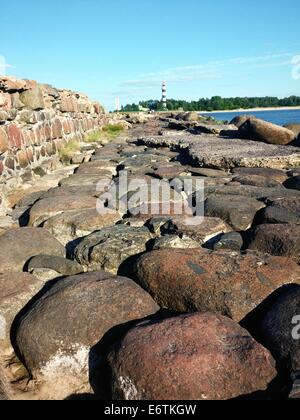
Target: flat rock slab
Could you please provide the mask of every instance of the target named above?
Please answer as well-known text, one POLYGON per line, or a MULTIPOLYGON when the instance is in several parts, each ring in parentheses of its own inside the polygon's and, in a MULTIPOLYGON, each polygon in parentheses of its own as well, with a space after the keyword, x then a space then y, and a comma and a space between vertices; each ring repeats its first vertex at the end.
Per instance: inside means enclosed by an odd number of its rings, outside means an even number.
POLYGON ((66 252, 64 247, 57 239, 44 229, 40 228, 16 228, 8 231, 0 236, 0 247, 1 251, 0 258, 0 270, 2 273, 7 271, 16 272, 22 272, 25 264, 30 258, 43 253, 63 257, 65 257, 66 252))
POLYGON ((32 226, 39 226, 47 220, 61 213, 72 210, 87 209, 96 209, 97 198, 90 195, 84 194, 78 194, 76 195, 62 196, 46 198, 38 201, 33 206, 30 210, 30 214, 29 223, 32 226))
POLYGON ((122 277, 117 277, 105 272, 92 273, 69 277, 56 283, 53 287, 25 310, 24 315, 18 319, 15 336, 16 345, 26 364, 33 376, 46 385, 43 397, 50 399, 63 399, 77 392, 91 392, 89 381, 89 375, 95 366, 91 365, 90 351, 109 330, 115 326, 146 317, 157 312, 159 308, 148 294, 130 279, 122 277))
POLYGON ((59 185, 65 187, 82 186, 86 186, 95 185, 95 189, 96 189, 96 185, 101 181, 107 179, 109 180, 111 177, 111 175, 104 176, 92 174, 82 174, 78 173, 80 174, 74 174, 69 177, 64 179, 60 181, 59 185))
POLYGON ((287 175, 286 171, 280 170, 281 169, 263 168, 258 167, 256 168, 234 168, 233 170, 233 174, 240 176, 258 176, 282 183, 287 180, 288 175, 287 175))
POLYGON ((157 322, 143 323, 139 324, 128 332, 125 337, 112 348, 108 357, 108 362, 111 369, 111 381, 114 400, 226 400, 266 389, 276 374, 275 363, 270 353, 254 340, 247 331, 231 320, 224 317, 207 313, 203 314, 186 315, 157 322))
POLYGON ((143 138, 141 139, 146 145, 155 147, 166 146, 187 149, 188 155, 193 162, 194 166, 205 167, 219 169, 231 169, 237 167, 262 167, 282 169, 287 167, 300 165, 300 148, 291 146, 275 145, 241 139, 220 137, 212 135, 204 135, 198 136, 186 135, 188 136, 160 137, 143 138))
POLYGON ((218 217, 231 226, 235 231, 244 231, 250 228, 258 211, 266 206, 262 203, 250 197, 246 197, 235 195, 227 196, 229 195, 221 195, 213 194, 206 199, 205 204, 205 216, 218 217))
POLYGON ((245 255, 229 251, 210 252, 204 249, 169 250, 152 251, 140 257, 135 266, 135 274, 137 282, 150 293, 161 307, 183 313, 197 311, 201 312, 210 311, 230 317, 239 322, 244 318, 276 290, 285 284, 300 283, 300 266, 291 259, 280 257, 273 257, 261 254, 250 253, 245 255))

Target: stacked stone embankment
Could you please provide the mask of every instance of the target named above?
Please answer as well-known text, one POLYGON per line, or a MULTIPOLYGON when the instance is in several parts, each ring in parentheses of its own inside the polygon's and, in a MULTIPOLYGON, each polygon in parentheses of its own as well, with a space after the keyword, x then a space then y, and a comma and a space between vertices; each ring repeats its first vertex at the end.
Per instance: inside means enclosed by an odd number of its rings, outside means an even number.
POLYGON ((12 178, 21 177, 46 161, 53 159, 66 144, 70 140, 82 140, 87 132, 101 128, 105 123, 107 116, 103 108, 99 103, 91 101, 86 95, 68 90, 61 90, 48 85, 29 80, 21 80, 9 77, 0 77, 0 189, 1 195, 5 194, 4 184, 7 186, 12 178))

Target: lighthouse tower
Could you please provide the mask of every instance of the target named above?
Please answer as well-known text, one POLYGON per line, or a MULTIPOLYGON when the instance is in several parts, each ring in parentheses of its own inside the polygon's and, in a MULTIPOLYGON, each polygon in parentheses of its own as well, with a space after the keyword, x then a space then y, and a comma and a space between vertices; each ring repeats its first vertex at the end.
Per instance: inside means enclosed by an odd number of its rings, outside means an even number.
POLYGON ((166 82, 163 82, 162 87, 162 105, 164 109, 167 109, 167 93, 166 82))

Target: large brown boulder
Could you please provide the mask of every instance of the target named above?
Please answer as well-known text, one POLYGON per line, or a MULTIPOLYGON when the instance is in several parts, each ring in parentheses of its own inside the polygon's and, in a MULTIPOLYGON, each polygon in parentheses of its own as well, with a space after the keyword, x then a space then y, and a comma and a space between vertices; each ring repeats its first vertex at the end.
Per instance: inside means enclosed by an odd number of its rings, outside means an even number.
POLYGON ((285 284, 300 283, 300 267, 291 259, 251 253, 244 255, 230 251, 211 252, 204 249, 169 250, 152 251, 140 257, 135 266, 136 281, 149 292, 161 307, 182 313, 198 311, 210 311, 228 316, 239 322, 275 291, 285 284))
POLYGON ((266 143, 280 145, 286 145, 292 142, 296 137, 294 132, 288 129, 256 118, 250 118, 243 124, 239 128, 241 134, 252 140, 262 141, 266 143))
POLYGON ((256 227, 249 249, 255 250, 277 256, 281 256, 293 258, 300 264, 300 225, 290 224, 263 224, 256 227))
POLYGON ((142 323, 131 329, 121 341, 115 344, 108 356, 108 360, 111 371, 111 380, 114 399, 137 400, 226 400, 250 394, 261 390, 265 390, 276 375, 275 364, 270 353, 254 340, 247 331, 231 320, 227 318, 209 313, 181 316, 154 323, 142 323))
POLYGON ((41 392, 47 392, 43 397, 52 398, 64 398, 76 392, 90 392, 89 377, 92 373, 93 367, 91 350, 112 327, 146 317, 158 311, 158 307, 149 295, 130 279, 122 277, 116 277, 102 271, 93 273, 72 276, 58 282, 48 291, 26 309, 16 324, 14 340, 19 353, 32 374, 45 388, 41 387, 41 392))
POLYGON ((6 231, 7 232, 0 236, 0 247, 1 251, 0 258, 0 272, 18 272, 23 271, 25 263, 32 257, 41 254, 49 254, 64 257, 66 252, 64 246, 45 230, 40 228, 17 228, 6 231))

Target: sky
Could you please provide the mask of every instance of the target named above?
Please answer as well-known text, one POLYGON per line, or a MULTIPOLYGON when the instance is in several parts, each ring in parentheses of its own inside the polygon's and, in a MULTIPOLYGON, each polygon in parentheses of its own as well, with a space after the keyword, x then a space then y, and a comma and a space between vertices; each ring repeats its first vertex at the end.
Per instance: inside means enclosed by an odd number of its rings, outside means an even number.
POLYGON ((142 100, 161 98, 161 83, 167 81, 168 97, 177 99, 196 100, 203 97, 222 96, 280 96, 300 95, 300 45, 299 28, 300 0, 122 0, 53 0, 44 2, 39 0, 2 1, 0 24, 0 72, 45 83, 86 93, 94 100, 98 100, 109 109, 114 109, 116 96, 123 105, 142 100))

